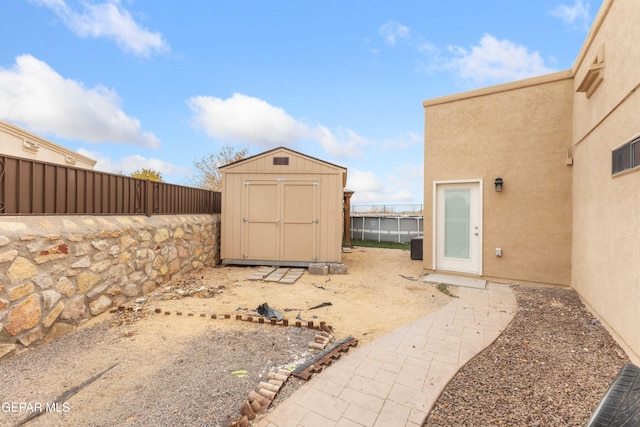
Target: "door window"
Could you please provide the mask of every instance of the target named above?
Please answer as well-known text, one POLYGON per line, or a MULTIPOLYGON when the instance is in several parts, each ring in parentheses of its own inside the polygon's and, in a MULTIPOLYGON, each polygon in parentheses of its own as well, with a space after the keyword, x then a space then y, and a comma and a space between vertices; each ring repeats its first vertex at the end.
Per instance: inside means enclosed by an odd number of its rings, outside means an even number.
POLYGON ((471 225, 470 220, 470 189, 449 189, 445 191, 445 240, 444 251, 446 257, 462 259, 470 259, 470 239, 471 233, 470 229, 471 225))

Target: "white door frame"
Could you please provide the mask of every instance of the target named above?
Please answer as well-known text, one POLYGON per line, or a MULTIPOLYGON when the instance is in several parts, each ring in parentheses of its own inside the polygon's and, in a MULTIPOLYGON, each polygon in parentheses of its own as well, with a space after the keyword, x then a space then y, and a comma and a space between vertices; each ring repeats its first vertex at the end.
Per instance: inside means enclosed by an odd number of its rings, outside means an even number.
POLYGON ((437 261, 438 249, 437 241, 439 236, 437 228, 438 218, 437 206, 438 198, 438 194, 437 190, 439 185, 458 184, 476 184, 478 189, 478 197, 477 204, 478 214, 477 219, 478 223, 477 227, 478 231, 477 246, 477 271, 459 271, 463 273, 476 274, 482 277, 482 267, 483 229, 482 225, 483 219, 483 179, 471 179, 467 180, 455 180, 433 181, 433 195, 432 232, 432 263, 434 271, 439 269, 437 261))

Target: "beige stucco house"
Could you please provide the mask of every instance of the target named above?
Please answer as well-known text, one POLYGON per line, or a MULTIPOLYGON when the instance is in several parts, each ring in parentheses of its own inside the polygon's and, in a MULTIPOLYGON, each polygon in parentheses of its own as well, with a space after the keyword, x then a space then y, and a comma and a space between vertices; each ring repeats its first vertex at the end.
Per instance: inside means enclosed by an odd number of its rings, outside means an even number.
POLYGON ((0 155, 4 155, 40 161, 62 165, 88 169, 93 169, 96 163, 96 161, 38 136, 14 125, 0 120, 0 155))
POLYGON ((306 266, 311 263, 322 262, 337 263, 341 262, 343 229, 343 199, 347 176, 346 168, 317 159, 284 147, 280 147, 221 167, 222 179, 222 202, 221 257, 224 264, 232 264, 306 266))
POLYGON ((530 282, 573 287, 637 363, 640 359, 640 265, 640 107, 640 51, 632 35, 640 19, 640 3, 636 0, 604 0, 572 69, 548 75, 424 101, 425 123, 425 206, 433 206, 432 210, 425 209, 424 236, 424 262, 426 268, 473 275, 510 282, 530 282))

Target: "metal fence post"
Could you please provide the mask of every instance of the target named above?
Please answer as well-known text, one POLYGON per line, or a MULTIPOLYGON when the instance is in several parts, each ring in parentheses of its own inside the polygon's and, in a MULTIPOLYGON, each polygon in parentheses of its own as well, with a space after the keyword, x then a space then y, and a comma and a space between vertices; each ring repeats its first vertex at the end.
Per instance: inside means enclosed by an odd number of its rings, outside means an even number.
POLYGON ((151 187, 150 180, 146 179, 144 182, 144 194, 145 208, 144 210, 147 217, 151 217, 151 209, 153 205, 153 192, 151 191, 151 187))

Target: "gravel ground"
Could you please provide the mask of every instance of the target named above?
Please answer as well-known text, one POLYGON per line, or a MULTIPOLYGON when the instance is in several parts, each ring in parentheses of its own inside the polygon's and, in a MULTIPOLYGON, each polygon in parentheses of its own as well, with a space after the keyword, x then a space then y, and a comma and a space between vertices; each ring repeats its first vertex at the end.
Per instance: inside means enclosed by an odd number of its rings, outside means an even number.
MULTIPOLYGON (((30 426, 226 426, 230 421, 240 416, 239 407, 251 390, 255 390, 260 381, 266 381, 266 372, 308 357, 307 346, 315 333, 307 329, 266 325, 247 325, 240 321, 193 318, 175 319, 166 326, 192 331, 185 336, 168 330, 163 333, 143 328, 144 320, 131 323, 127 321, 104 323, 65 336, 0 363, 2 382, 0 386, 0 401, 5 402, 40 404, 43 408, 66 392, 117 363, 113 369, 61 402, 58 412, 45 413, 24 424, 30 426), (243 379, 232 374, 236 370, 245 370, 248 374, 243 379), (146 339, 152 334, 153 340, 146 339)), ((18 426, 31 413, 27 410, 17 413, 0 411, 0 426, 18 426)), ((296 384, 293 380, 293 386, 281 390, 284 399, 296 384)))
POLYGON ((587 310, 573 290, 557 288, 513 286, 518 302, 518 310, 512 322, 496 341, 462 368, 445 389, 428 418, 424 426, 584 426, 592 415, 606 390, 621 368, 629 359, 604 328, 587 310))

